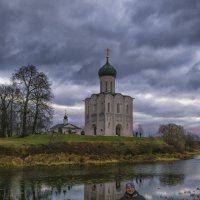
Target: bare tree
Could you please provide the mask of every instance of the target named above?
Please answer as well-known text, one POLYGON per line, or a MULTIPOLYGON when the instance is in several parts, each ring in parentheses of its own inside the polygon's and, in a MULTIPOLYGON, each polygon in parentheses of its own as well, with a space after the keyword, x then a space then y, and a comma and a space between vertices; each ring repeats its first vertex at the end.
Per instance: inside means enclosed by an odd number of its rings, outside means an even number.
POLYGON ((17 84, 20 88, 22 92, 24 98, 23 101, 23 111, 22 118, 23 116, 22 123, 22 135, 26 135, 27 133, 27 123, 28 105, 30 100, 30 96, 33 92, 35 88, 35 76, 37 75, 37 71, 35 66, 31 65, 27 65, 29 66, 22 66, 12 77, 13 82, 17 84))
POLYGON ((6 137, 7 128, 8 114, 8 108, 11 102, 10 99, 10 86, 6 85, 1 85, 0 88, 0 103, 1 119, 1 125, 0 136, 2 137, 6 137))
POLYGON ((41 128, 43 128, 46 121, 52 117, 53 111, 53 110, 49 103, 52 100, 53 96, 51 92, 50 84, 47 77, 44 73, 40 73, 35 77, 36 79, 36 83, 34 92, 31 95, 31 99, 34 105, 34 114, 32 130, 33 133, 36 132, 36 129, 41 128))
POLYGON ((13 106, 14 102, 17 97, 18 91, 17 93, 17 88, 14 87, 14 85, 7 85, 4 84, 0 85, 0 107, 1 121, 0 126, 1 124, 0 135, 2 137, 11 136, 12 134, 13 113, 13 106))
POLYGON ((29 66, 22 66, 12 77, 13 82, 19 86, 21 92, 23 97, 22 100, 22 135, 26 135, 31 131, 35 132, 40 114, 44 105, 47 106, 44 108, 49 108, 49 110, 52 110, 51 105, 50 107, 49 102, 52 98, 51 90, 50 85, 47 78, 45 74, 38 71, 35 66, 31 65, 27 65, 29 66))

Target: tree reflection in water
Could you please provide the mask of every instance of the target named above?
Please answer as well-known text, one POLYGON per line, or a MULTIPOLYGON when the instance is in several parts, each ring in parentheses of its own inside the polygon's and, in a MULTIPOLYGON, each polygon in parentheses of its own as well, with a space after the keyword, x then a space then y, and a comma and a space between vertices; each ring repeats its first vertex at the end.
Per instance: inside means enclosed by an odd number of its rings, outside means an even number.
POLYGON ((182 184, 184 181, 184 175, 182 174, 167 174, 160 176, 159 180, 160 180, 161 185, 172 185, 170 186, 174 185, 174 186, 178 184, 182 184))
POLYGON ((18 170, 10 169, 0 169, 0 199, 5 200, 53 200, 62 200, 66 199, 71 200, 117 200, 124 194, 125 188, 125 184, 129 181, 133 181, 135 184, 138 191, 145 196, 147 200, 155 199, 156 200, 167 199, 171 197, 178 199, 197 199, 200 192, 198 189, 200 184, 200 177, 196 176, 200 173, 200 169, 192 166, 200 165, 200 160, 192 160, 188 161, 183 161, 167 163, 142 164, 128 165, 87 166, 82 166, 62 167, 31 169, 18 170), (187 168, 189 167, 193 168, 192 172, 187 168))

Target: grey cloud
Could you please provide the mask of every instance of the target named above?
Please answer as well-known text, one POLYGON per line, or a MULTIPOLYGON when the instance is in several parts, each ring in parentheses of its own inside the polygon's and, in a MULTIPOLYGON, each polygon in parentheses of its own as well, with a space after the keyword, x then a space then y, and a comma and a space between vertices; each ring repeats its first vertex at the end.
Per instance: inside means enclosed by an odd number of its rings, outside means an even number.
POLYGON ((186 1, 188 0, 179 1, 181 0, 169 1, 166 0, 162 1, 156 0, 151 2, 145 1, 128 2, 127 10, 131 17, 133 24, 137 26, 133 32, 135 40, 135 43, 137 46, 146 45, 150 46, 154 48, 165 47, 173 47, 176 45, 198 45, 200 41, 199 35, 200 31, 200 22, 198 19, 200 18, 200 14, 199 10, 200 6, 200 2, 198 0, 186 1), (135 7, 134 11, 131 10, 135 7))
POLYGON ((191 91, 191 90, 194 91, 199 92, 200 90, 200 77, 199 79, 200 75, 200 63, 196 63, 188 72, 186 75, 186 82, 185 87, 186 85, 187 89, 191 91))
POLYGON ((199 115, 200 109, 193 105, 187 106, 184 105, 173 101, 172 100, 167 102, 158 103, 156 100, 151 102, 152 103, 148 103, 149 101, 150 100, 146 100, 138 99, 140 100, 136 100, 135 105, 135 111, 141 113, 147 113, 153 117, 174 118, 190 117, 190 116, 194 117, 199 115))
MULTIPOLYGON (((64 93, 65 94, 61 93, 59 94, 57 94, 54 99, 54 103, 58 104, 59 105, 64 105, 73 106, 77 104, 83 104, 83 101, 86 96, 85 97, 83 96, 77 97, 77 96, 72 94, 70 95, 67 93, 68 94, 64 93)), ((66 89, 67 91, 67 88, 66 89)))

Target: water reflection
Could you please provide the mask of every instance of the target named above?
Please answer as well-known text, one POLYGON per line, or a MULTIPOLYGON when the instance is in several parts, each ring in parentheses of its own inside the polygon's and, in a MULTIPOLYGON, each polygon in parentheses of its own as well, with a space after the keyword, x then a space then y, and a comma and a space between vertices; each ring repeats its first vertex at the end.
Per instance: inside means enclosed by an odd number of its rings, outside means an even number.
POLYGON ((182 174, 176 174, 178 175, 171 174, 167 174, 165 175, 164 175, 159 178, 160 182, 160 185, 172 185, 170 186, 180 184, 184 182, 184 175, 182 174))
MULTIPOLYGON (((96 184, 86 184, 84 187, 84 199, 87 200, 119 200, 124 194, 125 190, 125 186, 128 180, 127 181, 123 181, 117 180, 116 181, 104 183, 96 184)), ((142 184, 142 179, 141 177, 139 184, 142 184)), ((136 184, 137 186, 137 183, 136 184)))
POLYGON ((170 199, 171 196, 174 199, 200 199, 200 169, 196 166, 200 166, 200 160, 198 156, 195 159, 191 160, 171 162, 167 163, 124 165, 92 166, 85 167, 81 166, 61 167, 17 170, 11 169, 0 169, 0 199, 5 200, 7 199, 12 200, 47 200, 65 200, 118 200, 124 193, 125 185, 128 181, 132 181, 135 183, 137 190, 149 200, 154 199, 152 200, 170 199))

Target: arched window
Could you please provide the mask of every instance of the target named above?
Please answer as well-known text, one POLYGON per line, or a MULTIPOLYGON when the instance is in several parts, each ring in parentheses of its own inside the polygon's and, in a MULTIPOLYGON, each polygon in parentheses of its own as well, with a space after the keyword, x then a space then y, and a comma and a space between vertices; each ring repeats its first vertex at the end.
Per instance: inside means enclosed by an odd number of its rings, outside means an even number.
POLYGON ((107 91, 107 80, 106 82, 106 93, 107 91))
POLYGON ((126 113, 129 114, 129 107, 127 103, 126 108, 126 113))
POLYGON ((110 112, 110 103, 108 103, 108 112, 110 112))
POLYGON ((110 92, 112 92, 112 80, 110 83, 110 92))
POLYGON ((118 102, 117 107, 117 113, 120 113, 120 104, 118 102))
POLYGON ((93 111, 96 112, 97 108, 97 104, 95 103, 93 106, 93 111))

